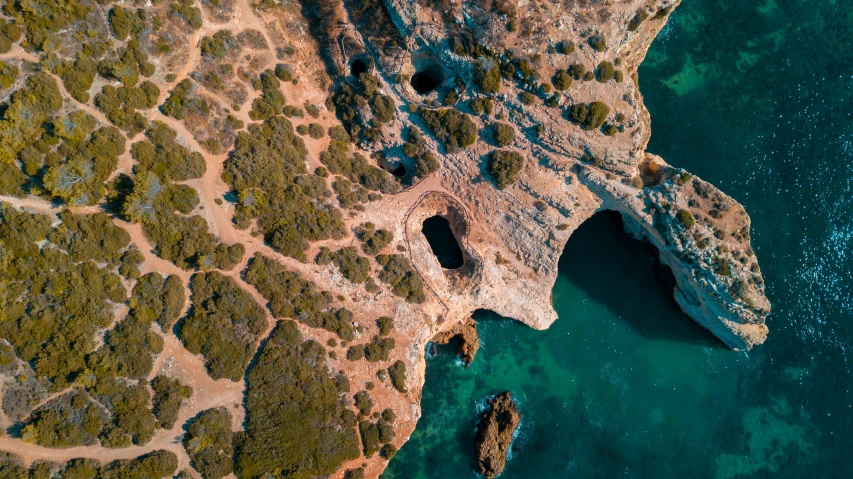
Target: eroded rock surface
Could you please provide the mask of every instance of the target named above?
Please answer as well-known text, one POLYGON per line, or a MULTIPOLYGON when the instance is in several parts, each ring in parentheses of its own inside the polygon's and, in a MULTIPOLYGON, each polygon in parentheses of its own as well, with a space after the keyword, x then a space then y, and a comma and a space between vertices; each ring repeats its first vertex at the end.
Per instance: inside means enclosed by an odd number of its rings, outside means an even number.
POLYGON ((491 409, 483 414, 478 425, 475 443, 479 473, 489 478, 493 478, 501 474, 505 468, 508 450, 511 445, 514 433, 520 423, 521 417, 515 404, 512 400, 511 393, 507 391, 499 394, 489 401, 491 409))
POLYGON ((446 344, 455 338, 458 338, 460 342, 457 353, 466 366, 471 364, 475 357, 480 345, 479 336, 476 328, 477 322, 472 318, 469 319, 463 323, 459 323, 451 330, 439 333, 431 341, 440 344, 446 344))

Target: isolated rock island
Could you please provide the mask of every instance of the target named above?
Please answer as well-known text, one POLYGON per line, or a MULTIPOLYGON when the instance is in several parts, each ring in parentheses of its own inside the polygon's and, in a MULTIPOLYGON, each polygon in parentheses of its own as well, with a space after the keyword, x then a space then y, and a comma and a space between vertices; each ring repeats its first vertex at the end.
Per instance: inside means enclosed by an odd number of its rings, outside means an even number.
POLYGON ((489 400, 489 410, 483 413, 477 428, 475 444, 479 473, 488 478, 495 478, 503 472, 514 434, 520 423, 521 417, 509 391, 498 394, 489 400))

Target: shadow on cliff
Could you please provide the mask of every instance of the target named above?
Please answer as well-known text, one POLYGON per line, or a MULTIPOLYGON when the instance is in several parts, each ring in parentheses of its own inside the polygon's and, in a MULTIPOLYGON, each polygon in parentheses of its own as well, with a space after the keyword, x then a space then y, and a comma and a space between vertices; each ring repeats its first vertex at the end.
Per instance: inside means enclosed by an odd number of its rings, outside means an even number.
POLYGON ((712 334, 697 324, 681 310, 672 295, 674 279, 668 268, 659 265, 654 247, 634 239, 624 232, 621 215, 614 211, 604 211, 596 214, 580 226, 571 236, 561 256, 559 264, 559 274, 576 285, 592 299, 604 305, 627 323, 636 332, 648 338, 679 341, 706 347, 725 348, 712 334))

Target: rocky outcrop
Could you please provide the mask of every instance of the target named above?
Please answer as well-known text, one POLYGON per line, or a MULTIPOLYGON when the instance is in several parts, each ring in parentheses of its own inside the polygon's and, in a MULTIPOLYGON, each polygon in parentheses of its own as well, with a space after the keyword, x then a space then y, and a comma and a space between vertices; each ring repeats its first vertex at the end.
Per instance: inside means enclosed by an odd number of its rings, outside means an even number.
POLYGON ((505 467, 508 452, 511 445, 514 433, 520 423, 521 417, 515 404, 512 400, 511 394, 507 391, 499 394, 489 401, 490 410, 483 414, 478 425, 475 442, 478 472, 488 478, 493 478, 501 474, 505 467))
POLYGON ((460 344, 457 350, 457 354, 466 365, 470 365, 473 360, 480 345, 479 338, 476 327, 477 323, 473 318, 470 318, 463 323, 457 323, 452 329, 439 333, 433 337, 432 342, 440 344, 446 344, 456 337, 460 340, 460 344))

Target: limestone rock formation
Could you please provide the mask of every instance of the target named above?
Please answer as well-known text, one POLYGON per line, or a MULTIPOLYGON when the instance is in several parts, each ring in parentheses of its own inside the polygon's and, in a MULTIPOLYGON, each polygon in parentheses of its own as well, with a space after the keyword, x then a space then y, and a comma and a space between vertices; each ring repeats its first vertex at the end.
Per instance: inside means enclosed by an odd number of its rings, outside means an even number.
POLYGON ((483 414, 478 425, 475 441, 477 460, 478 472, 488 478, 493 478, 501 474, 505 467, 508 452, 511 445, 514 433, 520 423, 521 417, 516 406, 512 400, 511 393, 507 391, 499 394, 489 401, 491 409, 483 414))
POLYGON ((446 344, 455 338, 459 338, 460 342, 457 352, 463 362, 466 366, 471 364, 475 357, 480 345, 479 336, 476 328, 477 322, 472 318, 470 318, 463 323, 457 323, 451 330, 438 333, 431 341, 439 344, 446 344))

